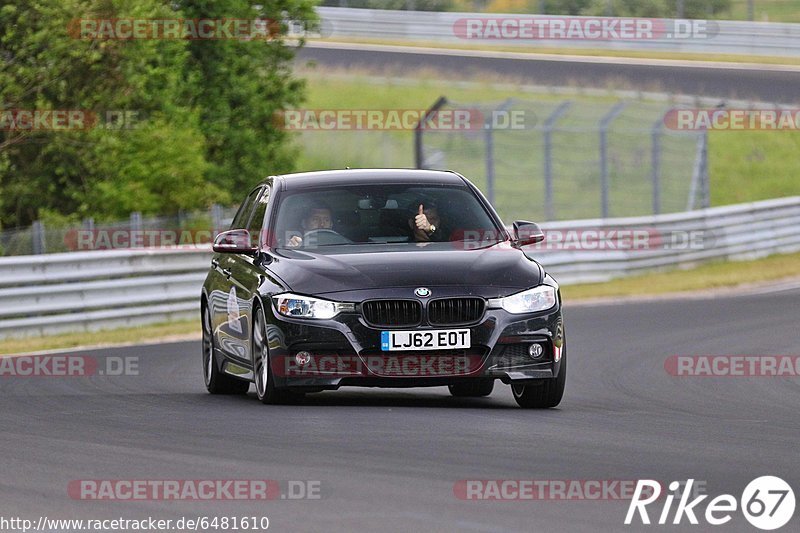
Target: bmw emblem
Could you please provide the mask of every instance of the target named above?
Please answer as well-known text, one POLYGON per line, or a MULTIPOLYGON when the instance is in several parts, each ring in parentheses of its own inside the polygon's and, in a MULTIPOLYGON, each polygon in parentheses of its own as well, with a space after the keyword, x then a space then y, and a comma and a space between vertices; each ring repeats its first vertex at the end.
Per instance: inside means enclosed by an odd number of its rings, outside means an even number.
POLYGON ((428 288, 422 287, 415 289, 415 295, 422 298, 426 298, 430 296, 431 292, 428 288))

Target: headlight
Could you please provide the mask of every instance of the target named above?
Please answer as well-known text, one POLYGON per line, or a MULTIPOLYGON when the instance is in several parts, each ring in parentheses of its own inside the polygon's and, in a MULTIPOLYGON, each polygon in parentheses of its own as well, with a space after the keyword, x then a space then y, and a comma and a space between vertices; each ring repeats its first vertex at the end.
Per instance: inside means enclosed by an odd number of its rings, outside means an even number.
POLYGON ((285 293, 273 297, 273 301, 276 309, 280 315, 295 318, 329 319, 344 311, 350 311, 354 310, 354 304, 350 303, 342 303, 289 293, 285 293))
POLYGON ((514 314, 521 314, 547 310, 553 308, 557 302, 556 288, 545 285, 541 286, 518 293, 507 297, 494 299, 489 300, 489 307, 502 308, 508 312, 514 314))

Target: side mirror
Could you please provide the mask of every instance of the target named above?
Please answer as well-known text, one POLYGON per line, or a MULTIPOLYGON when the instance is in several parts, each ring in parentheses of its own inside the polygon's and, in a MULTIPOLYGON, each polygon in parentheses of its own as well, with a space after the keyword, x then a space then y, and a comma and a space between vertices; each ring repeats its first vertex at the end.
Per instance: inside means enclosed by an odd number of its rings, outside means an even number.
POLYGON ((513 223, 514 233, 514 237, 518 246, 524 246, 538 243, 545 240, 545 235, 536 223, 525 221, 516 221, 513 223))
POLYGON ((235 229, 220 233, 216 237, 213 244, 213 251, 220 253, 234 253, 250 255, 256 255, 258 248, 252 244, 249 231, 245 229, 235 229))

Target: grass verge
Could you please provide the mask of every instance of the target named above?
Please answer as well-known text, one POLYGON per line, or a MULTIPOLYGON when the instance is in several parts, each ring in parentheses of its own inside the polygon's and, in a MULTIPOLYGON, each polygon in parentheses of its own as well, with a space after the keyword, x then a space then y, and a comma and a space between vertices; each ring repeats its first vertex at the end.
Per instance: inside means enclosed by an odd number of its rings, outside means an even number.
POLYGON ((200 338, 200 320, 190 320, 171 323, 163 323, 150 325, 93 332, 79 332, 52 336, 12 339, 0 340, 0 355, 9 354, 27 353, 48 350, 82 347, 98 347, 139 343, 150 343, 189 339, 200 338))
POLYGON ((603 283, 570 285, 562 288, 562 296, 566 302, 598 298, 638 296, 656 296, 671 293, 706 291, 715 289, 762 283, 797 277, 800 272, 800 253, 781 255, 774 255, 762 259, 747 261, 721 261, 708 263, 692 269, 650 273, 603 283))

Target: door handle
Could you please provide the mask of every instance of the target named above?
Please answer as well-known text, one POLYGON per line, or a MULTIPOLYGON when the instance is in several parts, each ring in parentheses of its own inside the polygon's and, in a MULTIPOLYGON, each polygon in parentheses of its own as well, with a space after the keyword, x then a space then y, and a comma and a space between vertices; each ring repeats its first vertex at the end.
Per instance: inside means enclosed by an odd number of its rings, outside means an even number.
POLYGON ((218 268, 219 266, 219 261, 216 259, 212 259, 211 262, 211 266, 214 268, 218 268))
POLYGON ((222 274, 225 275, 226 278, 230 278, 232 274, 231 270, 226 269, 222 269, 222 274))

